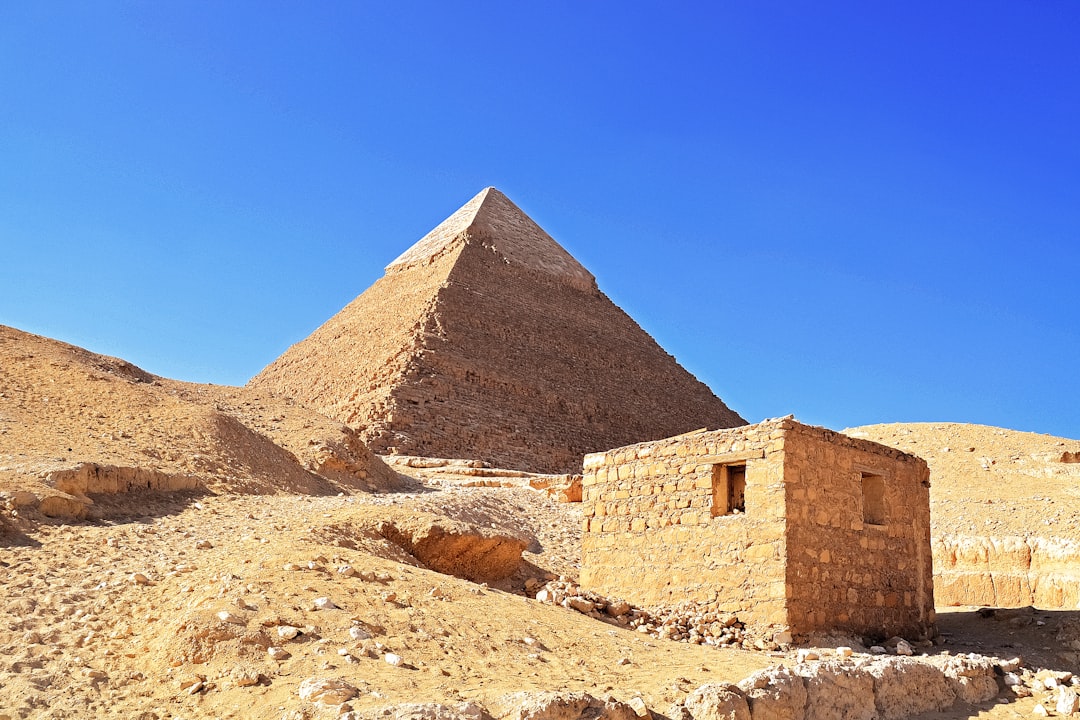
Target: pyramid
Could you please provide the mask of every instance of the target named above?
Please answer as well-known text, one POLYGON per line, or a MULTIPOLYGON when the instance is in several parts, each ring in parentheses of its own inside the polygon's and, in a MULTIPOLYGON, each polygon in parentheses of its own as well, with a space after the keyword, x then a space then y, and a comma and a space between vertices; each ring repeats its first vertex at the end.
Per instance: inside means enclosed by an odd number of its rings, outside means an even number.
POLYGON ((356 429, 373 450, 382 453, 485 460, 495 466, 539 472, 580 472, 583 454, 698 429, 737 426, 746 422, 689 373, 597 288, 595 277, 501 192, 487 187, 386 267, 384 276, 332 318, 254 377, 249 384, 288 396, 356 429))

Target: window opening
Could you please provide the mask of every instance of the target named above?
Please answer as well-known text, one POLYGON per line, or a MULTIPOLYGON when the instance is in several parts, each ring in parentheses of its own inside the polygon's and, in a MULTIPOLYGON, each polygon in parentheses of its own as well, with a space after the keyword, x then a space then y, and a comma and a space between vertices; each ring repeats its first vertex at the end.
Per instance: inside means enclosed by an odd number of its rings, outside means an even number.
POLYGON ((746 466, 742 465, 714 465, 712 471, 712 491, 713 495, 711 513, 713 517, 730 514, 745 513, 746 466))
POLYGON ((885 490, 884 478, 880 475, 863 472, 861 475, 864 523, 878 525, 886 525, 885 490))

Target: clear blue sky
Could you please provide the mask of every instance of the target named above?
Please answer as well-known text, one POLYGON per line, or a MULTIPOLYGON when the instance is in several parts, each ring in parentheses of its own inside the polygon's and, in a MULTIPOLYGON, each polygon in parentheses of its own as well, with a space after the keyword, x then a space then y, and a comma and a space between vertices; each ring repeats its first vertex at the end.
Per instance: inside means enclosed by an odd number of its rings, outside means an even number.
POLYGON ((196 381, 241 384, 370 285, 388 262, 483 187, 494 184, 510 196, 597 276, 601 289, 748 420, 787 414, 833 427, 888 421, 966 421, 1080 438, 1080 6, 1073 2, 858 2, 572 3, 470 2, 155 2, 11 2, 0 4, 0 322, 128 359, 156 374, 196 381))

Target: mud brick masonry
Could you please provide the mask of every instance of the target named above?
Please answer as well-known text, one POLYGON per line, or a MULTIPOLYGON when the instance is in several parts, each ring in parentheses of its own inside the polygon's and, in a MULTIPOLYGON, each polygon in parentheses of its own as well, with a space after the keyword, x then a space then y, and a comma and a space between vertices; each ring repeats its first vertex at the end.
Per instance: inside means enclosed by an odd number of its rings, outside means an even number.
POLYGON ((882 445, 784 418, 725 430, 703 431, 584 456, 583 587, 645 605, 672 604, 687 600, 735 613, 746 622, 787 626, 794 635, 842 629, 870 636, 927 637, 934 621, 928 467, 922 459, 882 445))

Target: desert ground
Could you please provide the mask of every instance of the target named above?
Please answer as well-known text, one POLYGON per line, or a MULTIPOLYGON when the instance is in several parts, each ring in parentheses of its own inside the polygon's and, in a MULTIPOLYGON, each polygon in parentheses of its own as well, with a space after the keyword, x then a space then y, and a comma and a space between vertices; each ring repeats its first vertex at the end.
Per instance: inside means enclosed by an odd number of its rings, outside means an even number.
MULTIPOLYGON (((595 611, 589 614, 536 598, 538 588, 573 584, 579 563, 582 508, 560 491, 569 479, 479 467, 477 463, 372 456, 348 428, 282 399, 245 389, 195 385, 154 377, 127 363, 7 328, 0 328, 0 718, 262 718, 381 717, 382 709, 404 703, 439 703, 466 715, 480 707, 494 717, 526 717, 508 696, 525 691, 581 691, 632 706, 638 716, 675 717, 698 688, 709 683, 734 683, 770 666, 796 667, 816 654, 827 662, 853 651, 849 664, 876 658, 864 638, 839 636, 773 649, 722 648, 663 639, 595 611), (347 702, 314 703, 300 692, 312 678, 338 679, 353 688, 347 702)), ((1077 441, 966 424, 875 425, 847 431, 925 456, 932 468, 932 517, 936 536, 1078 538, 1077 441)), ((1080 673, 1080 608, 989 608, 939 607, 937 641, 913 647, 915 654, 939 665, 972 653, 1010 666, 1024 689, 1016 690, 998 664, 993 697, 918 716, 943 719, 1031 717, 1039 706, 1056 715, 1057 688, 1080 673)))

